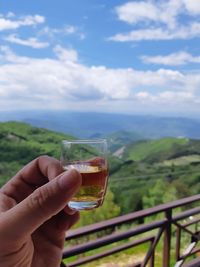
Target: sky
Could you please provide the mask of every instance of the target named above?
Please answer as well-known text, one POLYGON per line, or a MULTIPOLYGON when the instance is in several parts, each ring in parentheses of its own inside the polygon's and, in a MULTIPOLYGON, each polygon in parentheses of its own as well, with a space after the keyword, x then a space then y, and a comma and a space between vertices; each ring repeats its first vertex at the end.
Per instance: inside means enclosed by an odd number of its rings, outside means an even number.
POLYGON ((59 0, 55 1, 43 0, 0 0, 0 110, 12 110, 45 109, 108 112, 112 112, 132 114, 170 114, 194 116, 200 115, 200 4, 198 0, 137 0, 133 1, 111 0, 59 0))

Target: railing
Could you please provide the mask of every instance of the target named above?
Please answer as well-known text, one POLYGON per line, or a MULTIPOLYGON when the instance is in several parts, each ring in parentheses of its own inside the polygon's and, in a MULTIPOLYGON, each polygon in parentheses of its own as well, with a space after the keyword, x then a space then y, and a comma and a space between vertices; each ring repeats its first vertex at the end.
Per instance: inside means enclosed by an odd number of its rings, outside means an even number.
POLYGON ((62 261, 61 266, 73 267, 80 266, 85 264, 119 252, 143 244, 148 244, 147 250, 143 259, 139 262, 127 266, 132 267, 143 267, 147 266, 154 267, 155 265, 156 250, 160 241, 163 245, 162 256, 162 263, 158 266, 167 267, 172 266, 179 267, 183 266, 200 267, 200 258, 190 261, 190 264, 185 262, 190 259, 192 255, 197 255, 200 250, 197 246, 200 237, 198 229, 198 224, 200 221, 200 209, 199 205, 200 199, 200 194, 194 196, 182 199, 165 204, 160 205, 155 207, 139 211, 98 223, 84 227, 68 232, 66 239, 69 245, 63 252, 63 260, 68 259, 73 256, 79 255, 78 259, 73 261, 69 261, 66 266, 62 261), (107 245, 119 242, 120 241, 127 241, 122 244, 117 245, 110 249, 106 249, 101 252, 96 252, 91 256, 84 255, 87 252, 98 248, 102 248, 107 245), (184 232, 188 234, 191 239, 185 252, 181 254, 181 237, 184 232), (127 225, 133 225, 135 222, 136 225, 124 231, 120 230, 120 226, 127 225), (77 243, 83 238, 90 240, 80 244, 70 245, 73 242, 77 243), (172 234, 175 241, 175 247, 172 247, 171 241, 172 239, 172 234), (136 223, 142 219, 148 223, 141 224, 137 224, 136 223), (96 234, 96 239, 90 239, 91 234, 96 234), (129 239, 135 236, 137 239, 131 240, 129 239), (175 251, 175 255, 172 255, 172 250, 175 251), (179 213, 177 213, 177 208, 179 208, 179 213), (102 237, 102 232, 106 233, 102 237), (191 229, 192 225, 195 229, 191 229), (180 213, 180 207, 182 211, 180 213))

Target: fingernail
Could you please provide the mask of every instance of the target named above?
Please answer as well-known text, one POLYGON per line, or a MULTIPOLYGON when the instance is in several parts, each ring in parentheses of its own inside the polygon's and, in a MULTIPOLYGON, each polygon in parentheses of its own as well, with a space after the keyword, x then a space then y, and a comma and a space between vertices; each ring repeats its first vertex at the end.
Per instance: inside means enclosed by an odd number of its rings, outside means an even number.
POLYGON ((69 170, 63 173, 63 174, 59 179, 59 183, 60 187, 64 190, 66 189, 70 189, 73 190, 81 185, 81 177, 80 173, 76 170, 72 169, 74 170, 69 170))
POLYGON ((72 215, 76 213, 77 211, 70 208, 69 208, 68 204, 64 209, 64 212, 70 215, 72 215))

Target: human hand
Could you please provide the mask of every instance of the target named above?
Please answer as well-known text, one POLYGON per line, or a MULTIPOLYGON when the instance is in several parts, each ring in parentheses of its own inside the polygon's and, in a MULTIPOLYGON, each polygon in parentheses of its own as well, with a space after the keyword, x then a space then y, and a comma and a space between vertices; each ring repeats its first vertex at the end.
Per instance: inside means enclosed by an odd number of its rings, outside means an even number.
POLYGON ((5 267, 56 267, 60 266, 65 237, 65 233, 79 218, 79 212, 75 213, 66 207, 67 203, 78 190, 81 184, 81 175, 75 170, 68 171, 63 173, 59 161, 47 156, 42 156, 32 161, 21 170, 6 184, 0 190, 0 266, 5 267))

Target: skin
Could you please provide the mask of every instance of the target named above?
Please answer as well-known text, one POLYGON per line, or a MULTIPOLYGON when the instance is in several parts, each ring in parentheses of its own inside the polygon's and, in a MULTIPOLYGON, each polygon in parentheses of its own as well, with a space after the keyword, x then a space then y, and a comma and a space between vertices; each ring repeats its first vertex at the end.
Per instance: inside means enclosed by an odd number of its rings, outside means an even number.
POLYGON ((64 172, 61 168, 59 161, 47 156, 42 156, 32 161, 21 170, 6 184, 0 190, 0 266, 9 267, 47 267, 56 267, 60 265, 66 232, 79 218, 79 213, 71 210, 67 207, 67 203, 78 190, 81 184, 81 175, 75 170, 64 172))

